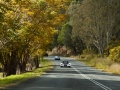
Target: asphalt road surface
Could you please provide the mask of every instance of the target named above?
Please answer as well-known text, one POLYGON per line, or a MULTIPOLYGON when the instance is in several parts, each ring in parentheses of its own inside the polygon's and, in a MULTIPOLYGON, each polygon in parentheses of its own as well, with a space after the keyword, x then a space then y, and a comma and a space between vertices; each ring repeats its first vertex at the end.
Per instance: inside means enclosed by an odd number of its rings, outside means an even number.
POLYGON ((97 70, 91 67, 87 66, 81 62, 73 59, 74 58, 69 58, 61 57, 61 60, 54 60, 54 56, 48 56, 46 58, 54 62, 55 65, 54 66, 53 70, 51 70, 39 77, 38 78, 30 79, 24 82, 19 84, 19 85, 6 88, 6 90, 120 90, 120 76, 115 75, 100 71, 101 70, 97 70), (67 61, 71 62, 72 66, 71 68, 63 67, 61 68, 59 65, 62 60, 69 60, 67 61))

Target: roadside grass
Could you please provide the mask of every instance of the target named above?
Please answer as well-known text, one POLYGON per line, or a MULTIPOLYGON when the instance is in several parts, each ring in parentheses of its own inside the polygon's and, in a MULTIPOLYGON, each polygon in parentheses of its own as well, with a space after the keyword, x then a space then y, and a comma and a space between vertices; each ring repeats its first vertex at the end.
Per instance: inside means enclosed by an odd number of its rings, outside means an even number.
POLYGON ((120 63, 115 62, 111 60, 107 57, 103 58, 97 56, 85 55, 81 55, 81 57, 80 58, 76 58, 79 60, 86 64, 86 65, 97 68, 97 69, 111 73, 118 75, 120 75, 120 63))
POLYGON ((52 69, 53 67, 53 62, 50 61, 46 59, 44 59, 41 63, 41 67, 36 69, 32 71, 26 72, 22 74, 16 75, 12 75, 7 77, 1 78, 0 79, 0 89, 4 88, 11 85, 15 85, 19 83, 28 79, 37 77, 43 74, 48 70, 52 69))
POLYGON ((109 72, 112 71, 112 73, 119 75, 120 75, 120 64, 119 63, 115 63, 111 65, 108 70, 109 72))

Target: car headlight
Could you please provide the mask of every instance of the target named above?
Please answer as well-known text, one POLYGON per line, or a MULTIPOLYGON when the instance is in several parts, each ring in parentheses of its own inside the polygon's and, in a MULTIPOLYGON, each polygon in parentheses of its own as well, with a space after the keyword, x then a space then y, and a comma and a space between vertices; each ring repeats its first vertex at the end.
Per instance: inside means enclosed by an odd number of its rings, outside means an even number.
POLYGON ((60 63, 60 65, 63 65, 63 63, 60 63))
POLYGON ((71 66, 71 63, 67 64, 70 66, 71 66))

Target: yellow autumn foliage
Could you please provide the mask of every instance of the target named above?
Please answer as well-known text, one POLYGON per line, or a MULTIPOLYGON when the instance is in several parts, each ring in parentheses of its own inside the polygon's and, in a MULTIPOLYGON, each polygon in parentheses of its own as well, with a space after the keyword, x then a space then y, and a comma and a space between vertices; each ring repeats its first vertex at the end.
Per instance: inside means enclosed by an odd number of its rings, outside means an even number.
POLYGON ((50 43, 54 41, 54 35, 59 33, 58 32, 57 27, 61 25, 66 21, 67 17, 66 13, 63 12, 65 11, 67 6, 66 3, 70 1, 68 0, 24 0, 20 1, 18 0, 16 3, 16 0, 11 0, 11 8, 13 8, 13 11, 9 11, 9 9, 6 14, 5 13, 6 19, 12 18, 14 20, 20 20, 20 22, 18 22, 18 25, 21 25, 21 29, 20 27, 18 31, 17 29, 17 34, 19 34, 19 38, 24 42, 29 40, 29 46, 31 53, 32 51, 39 53, 41 56, 48 48, 50 43), (38 49, 38 52, 37 51, 36 49, 38 49), (32 48, 33 47, 35 48, 32 48))
POLYGON ((109 56, 111 59, 112 60, 119 62, 120 62, 120 46, 119 46, 112 48, 110 51, 110 55, 109 56))

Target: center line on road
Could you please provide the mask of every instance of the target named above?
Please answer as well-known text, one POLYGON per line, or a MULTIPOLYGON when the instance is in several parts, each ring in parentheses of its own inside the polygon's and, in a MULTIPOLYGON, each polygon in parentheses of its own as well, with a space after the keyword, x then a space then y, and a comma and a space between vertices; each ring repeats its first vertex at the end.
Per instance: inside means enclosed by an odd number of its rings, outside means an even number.
POLYGON ((74 67, 72 66, 73 69, 85 78, 97 85, 99 86, 105 90, 112 90, 112 89, 98 82, 84 74, 78 70, 74 67))

